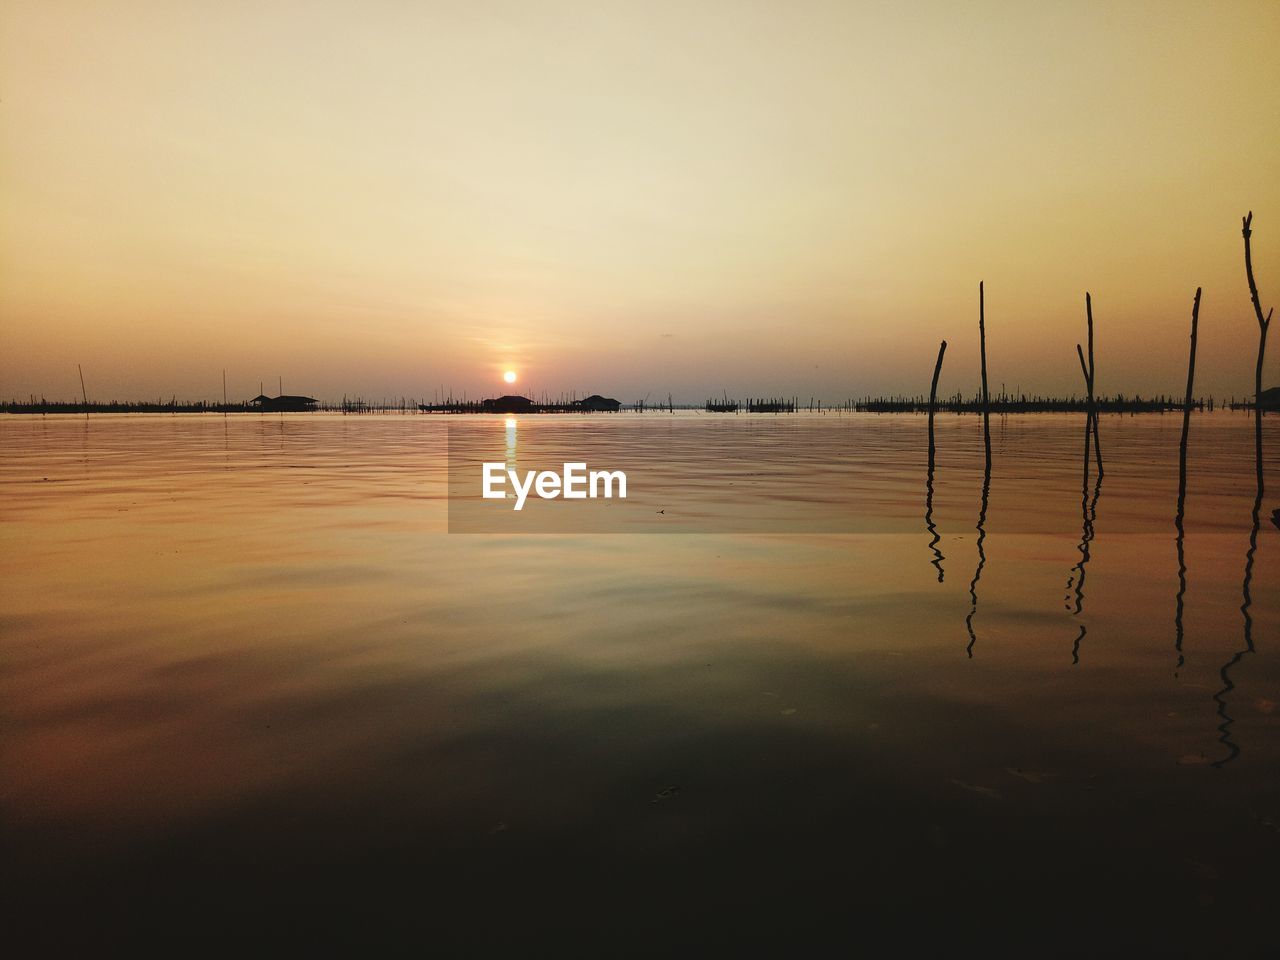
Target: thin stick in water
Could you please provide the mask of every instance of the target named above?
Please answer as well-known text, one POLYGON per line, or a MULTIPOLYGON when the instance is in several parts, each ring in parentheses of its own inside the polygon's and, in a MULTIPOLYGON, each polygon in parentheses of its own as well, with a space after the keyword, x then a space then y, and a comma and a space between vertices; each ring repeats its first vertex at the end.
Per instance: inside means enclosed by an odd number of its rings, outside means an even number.
POLYGON ((985 310, 984 283, 980 281, 979 289, 980 297, 980 346, 982 389, 983 432, 984 438, 985 460, 988 473, 991 466, 991 451, 989 421, 989 399, 985 339, 985 310))
POLYGON ((1257 478, 1257 488, 1260 497, 1264 490, 1262 451, 1262 419, 1263 413, 1262 378, 1266 341, 1272 311, 1263 316, 1259 295, 1254 275, 1251 256, 1251 231, 1252 211, 1243 218, 1243 234, 1246 273, 1253 307, 1260 331, 1259 343, 1255 371, 1255 392, 1254 399, 1255 421, 1255 455, 1257 478))
POLYGON ((1190 340, 1190 350, 1187 382, 1183 410, 1183 421, 1180 445, 1179 494, 1177 517, 1180 523, 1183 518, 1186 484, 1187 451, 1192 410, 1198 327, 1198 314, 1201 302, 1202 288, 1197 288, 1193 304, 1190 340))
POLYGON ((87 398, 87 393, 84 382, 82 367, 80 364, 77 364, 82 390, 82 394, 85 410, 86 419, 88 418, 89 412, 89 406, 87 398))

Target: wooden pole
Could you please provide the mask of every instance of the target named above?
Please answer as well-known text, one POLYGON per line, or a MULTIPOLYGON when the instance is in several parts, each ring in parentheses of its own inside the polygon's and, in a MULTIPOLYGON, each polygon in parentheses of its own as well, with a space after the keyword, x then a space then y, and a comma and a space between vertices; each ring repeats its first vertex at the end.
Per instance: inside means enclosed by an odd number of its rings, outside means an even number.
POLYGON ((1183 421, 1180 445, 1179 494, 1177 517, 1179 524, 1183 520, 1186 485, 1187 453, 1193 398, 1195 363, 1196 359, 1198 324, 1198 313, 1200 308, 1202 289, 1197 287, 1193 304, 1190 340, 1190 350, 1187 382, 1183 410, 1183 421))
POLYGON ((1262 378, 1266 341, 1272 311, 1269 311, 1264 319, 1252 265, 1251 252, 1251 231, 1252 211, 1243 218, 1243 234, 1246 274, 1252 302, 1260 332, 1259 343, 1255 371, 1255 454, 1258 492, 1262 494, 1264 487, 1262 449, 1262 378))
POLYGON ((1090 404, 1092 411, 1094 452, 1098 468, 1098 477, 1102 477, 1104 472, 1102 459, 1100 451, 1099 428, 1099 418, 1096 397, 1096 369, 1094 357, 1094 329, 1090 296, 1086 291, 1087 328, 1090 404))
POLYGON ((984 283, 980 281, 979 289, 980 297, 980 345, 982 392, 983 431, 986 469, 990 472, 991 462, 991 451, 989 421, 989 399, 985 339, 985 312, 984 283))
POLYGON ((1090 294, 1086 292, 1086 306, 1088 325, 1088 361, 1081 345, 1077 343, 1077 351, 1086 388, 1087 398, 1087 421, 1093 435, 1093 445, 1100 478, 1104 473, 1098 436, 1098 418, 1095 395, 1094 382, 1093 337, 1093 325, 1090 294))
POLYGON ((947 341, 941 341, 932 379, 928 412, 928 460, 930 473, 933 469, 935 456, 934 420, 936 401, 936 392, 945 352, 947 345, 947 341))
POLYGON ((77 364, 79 374, 79 378, 82 386, 82 397, 85 409, 86 420, 89 414, 89 407, 87 399, 87 393, 85 387, 81 364, 77 364))
POLYGON ((1185 555, 1185 529, 1184 524, 1187 477, 1187 455, 1191 414, 1192 410, 1198 325, 1198 314, 1201 301, 1201 288, 1197 288, 1193 303, 1187 385, 1184 399, 1182 432, 1180 444, 1179 479, 1179 489, 1175 521, 1176 533, 1175 544, 1178 562, 1179 587, 1175 599, 1175 649, 1177 653, 1175 677, 1184 664, 1183 643, 1185 634, 1183 621, 1185 596, 1187 587, 1185 555))

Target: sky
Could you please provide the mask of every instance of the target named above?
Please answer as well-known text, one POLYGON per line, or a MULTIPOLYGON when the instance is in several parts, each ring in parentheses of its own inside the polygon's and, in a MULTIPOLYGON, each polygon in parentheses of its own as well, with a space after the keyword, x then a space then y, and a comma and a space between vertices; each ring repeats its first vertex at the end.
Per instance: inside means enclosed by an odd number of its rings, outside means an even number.
MULTIPOLYGON (((1074 345, 1085 337, 1084 291, 1094 294, 1099 392, 1179 394, 1184 388, 1192 295, 1203 285, 1197 393, 1251 394, 1258 336, 1244 276, 1240 217, 1254 210, 1254 262, 1265 308, 1280 301, 1280 3, 1274 2, 730 2, 347 2, 6 0, 0 21, 0 397, 77 397, 81 363, 90 398, 212 398, 247 399, 264 386, 326 399, 510 393, 500 374, 514 368, 519 391, 701 400, 712 394, 843 397, 927 393, 939 340, 949 340, 940 392, 977 390, 977 285, 986 281, 988 360, 993 388, 1060 394, 1083 390, 1074 345)), ((1265 381, 1280 384, 1280 333, 1272 342, 1265 381)))

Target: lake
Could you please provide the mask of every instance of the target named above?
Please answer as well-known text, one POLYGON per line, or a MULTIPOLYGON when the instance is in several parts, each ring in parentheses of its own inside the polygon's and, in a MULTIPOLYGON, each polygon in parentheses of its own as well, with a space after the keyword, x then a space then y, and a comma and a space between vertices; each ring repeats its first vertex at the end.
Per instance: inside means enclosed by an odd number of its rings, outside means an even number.
POLYGON ((865 947, 889 936, 899 948, 966 941, 1040 952, 1133 948, 1158 952, 1280 949, 1274 918, 1280 845, 1280 559, 1280 417, 1265 418, 1269 490, 1256 513, 1253 423, 1244 413, 1195 414, 1181 537, 1177 523, 1180 416, 1102 416, 1103 481, 1085 464, 1083 415, 994 417, 986 498, 980 418, 939 415, 932 497, 927 503, 927 418, 916 415, 714 415, 680 412, 556 417, 158 415, 1 418, 0 805, 9 942, 78 949, 162 941, 184 950, 293 947, 592 955, 865 947), (520 512, 472 497, 464 472, 484 458, 527 466, 585 459, 627 469, 627 500, 531 502, 520 512))

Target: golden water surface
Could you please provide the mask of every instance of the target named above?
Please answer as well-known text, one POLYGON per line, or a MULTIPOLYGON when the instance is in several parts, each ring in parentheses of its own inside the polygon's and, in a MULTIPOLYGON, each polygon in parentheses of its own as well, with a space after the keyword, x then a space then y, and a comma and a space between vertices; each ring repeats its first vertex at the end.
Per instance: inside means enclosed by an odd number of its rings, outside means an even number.
POLYGON ((1179 416, 1103 417, 1104 480, 1082 469, 1082 416, 1017 416, 992 421, 993 465, 984 509, 980 419, 940 417, 931 532, 926 522, 926 419, 918 416, 714 416, 680 413, 556 418, 307 415, 24 417, 0 418, 0 806, 5 891, 16 939, 51 944, 130 944, 163 933, 200 945, 403 944, 429 948, 628 953, 682 947, 790 947, 893 933, 904 943, 936 934, 1063 950, 1104 941, 1173 948, 1271 944, 1280 821, 1280 533, 1269 516, 1280 503, 1280 417, 1266 420, 1270 484, 1256 517, 1252 422, 1243 413, 1197 415, 1192 428, 1183 538, 1177 526, 1179 416), (451 533, 449 443, 532 463, 579 459, 587 430, 595 449, 629 465, 628 521, 604 534, 570 515, 556 532, 451 533))

